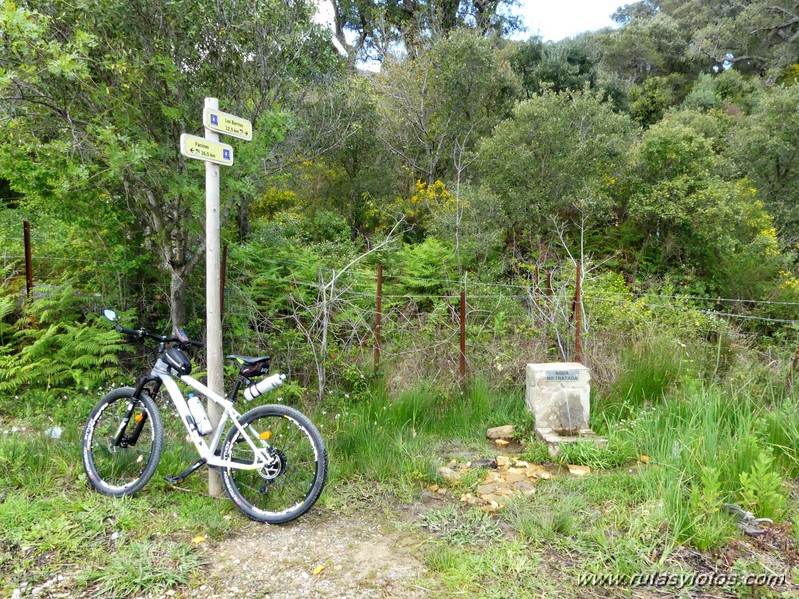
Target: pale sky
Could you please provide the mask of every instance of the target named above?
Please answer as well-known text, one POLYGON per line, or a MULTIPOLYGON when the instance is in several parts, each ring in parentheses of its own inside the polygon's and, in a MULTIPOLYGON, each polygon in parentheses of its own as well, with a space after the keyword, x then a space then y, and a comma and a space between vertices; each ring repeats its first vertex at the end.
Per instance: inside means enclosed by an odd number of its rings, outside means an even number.
MULTIPOLYGON (((617 8, 635 0, 553 0, 520 0, 520 6, 514 9, 515 13, 521 15, 528 31, 514 36, 515 39, 526 39, 533 35, 541 35, 545 41, 555 41, 587 31, 615 25, 609 17, 617 8)), ((333 30, 333 9, 328 0, 318 0, 318 10, 315 20, 333 30)))
POLYGON ((541 35, 545 41, 555 41, 587 31, 615 25, 609 16, 619 7, 634 1, 612 0, 520 0, 520 6, 513 11, 521 15, 527 30, 524 34, 513 36, 518 39, 526 39, 535 34, 541 35))

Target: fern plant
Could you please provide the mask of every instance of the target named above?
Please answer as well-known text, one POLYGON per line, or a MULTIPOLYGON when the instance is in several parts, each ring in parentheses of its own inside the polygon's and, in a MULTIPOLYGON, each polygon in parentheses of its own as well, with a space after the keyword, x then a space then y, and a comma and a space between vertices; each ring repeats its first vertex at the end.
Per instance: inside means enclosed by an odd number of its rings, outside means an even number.
POLYGON ((120 335, 106 327, 95 326, 97 316, 91 315, 84 317, 79 310, 80 298, 70 284, 63 287, 48 289, 48 295, 34 301, 28 305, 17 323, 17 332, 12 335, 10 342, 0 349, 0 391, 12 393, 28 388, 47 390, 95 386, 113 377, 117 370, 118 360, 117 354, 126 347, 120 335))
POLYGON ((715 468, 703 466, 698 477, 693 480, 690 486, 690 492, 686 494, 687 478, 681 478, 677 485, 670 485, 666 492, 667 505, 675 538, 679 542, 688 542, 698 549, 702 551, 722 546, 735 535, 732 520, 721 509, 724 500, 719 471, 715 468))
POLYGON ((782 479, 775 466, 773 457, 770 452, 761 451, 750 472, 743 472, 738 476, 741 484, 740 498, 742 506, 757 516, 776 520, 781 518, 786 514, 787 502, 782 479))
POLYGON ((14 273, 13 264, 9 264, 4 267, 0 268, 0 279, 2 279, 2 285, 0 285, 0 352, 14 330, 14 326, 9 322, 17 306, 18 302, 15 296, 15 289, 13 283, 14 273))

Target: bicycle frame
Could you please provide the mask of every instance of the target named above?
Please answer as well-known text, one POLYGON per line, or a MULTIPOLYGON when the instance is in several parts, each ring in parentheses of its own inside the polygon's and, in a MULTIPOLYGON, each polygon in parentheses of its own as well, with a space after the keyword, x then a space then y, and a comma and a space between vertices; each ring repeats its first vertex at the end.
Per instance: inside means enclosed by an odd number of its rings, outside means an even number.
POLYGON ((258 470, 273 463, 275 459, 255 444, 238 420, 242 415, 233 407, 233 403, 225 399, 191 376, 185 375, 180 376, 180 380, 204 396, 222 407, 223 415, 214 431, 209 445, 199 433, 193 423, 193 419, 187 403, 178 387, 177 383, 169 371, 169 366, 159 358, 153 368, 150 379, 158 379, 163 383, 184 424, 191 440, 194 444, 200 456, 208 466, 258 470), (243 438, 253 450, 256 457, 254 463, 244 463, 225 460, 216 453, 228 420, 239 430, 243 438))

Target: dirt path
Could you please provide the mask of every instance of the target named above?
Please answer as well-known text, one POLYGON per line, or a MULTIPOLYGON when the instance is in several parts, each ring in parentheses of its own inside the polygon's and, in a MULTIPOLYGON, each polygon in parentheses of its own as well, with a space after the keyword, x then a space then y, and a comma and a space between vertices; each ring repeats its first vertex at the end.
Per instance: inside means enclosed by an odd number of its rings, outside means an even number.
POLYGON ((360 511, 354 514, 342 515, 316 508, 309 516, 284 526, 266 526, 253 523, 243 528, 240 534, 225 540, 208 555, 209 561, 213 560, 198 592, 204 597, 225 598, 256 597, 274 599, 293 599, 303 597, 330 597, 353 599, 382 597, 423 598, 431 594, 421 580, 426 571, 423 560, 425 537, 409 526, 398 526, 393 516, 375 515, 360 511))

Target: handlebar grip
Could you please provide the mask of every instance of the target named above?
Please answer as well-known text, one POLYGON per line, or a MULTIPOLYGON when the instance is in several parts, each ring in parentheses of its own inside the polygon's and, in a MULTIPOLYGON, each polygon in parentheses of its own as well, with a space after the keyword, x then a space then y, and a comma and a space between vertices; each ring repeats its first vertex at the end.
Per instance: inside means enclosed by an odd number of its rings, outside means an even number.
POLYGON ((189 340, 189 344, 197 347, 205 347, 205 345, 203 342, 197 341, 192 341, 194 340, 190 341, 189 340))
POLYGON ((128 329, 117 325, 117 331, 130 336, 136 337, 140 337, 143 335, 143 331, 139 330, 128 329))

